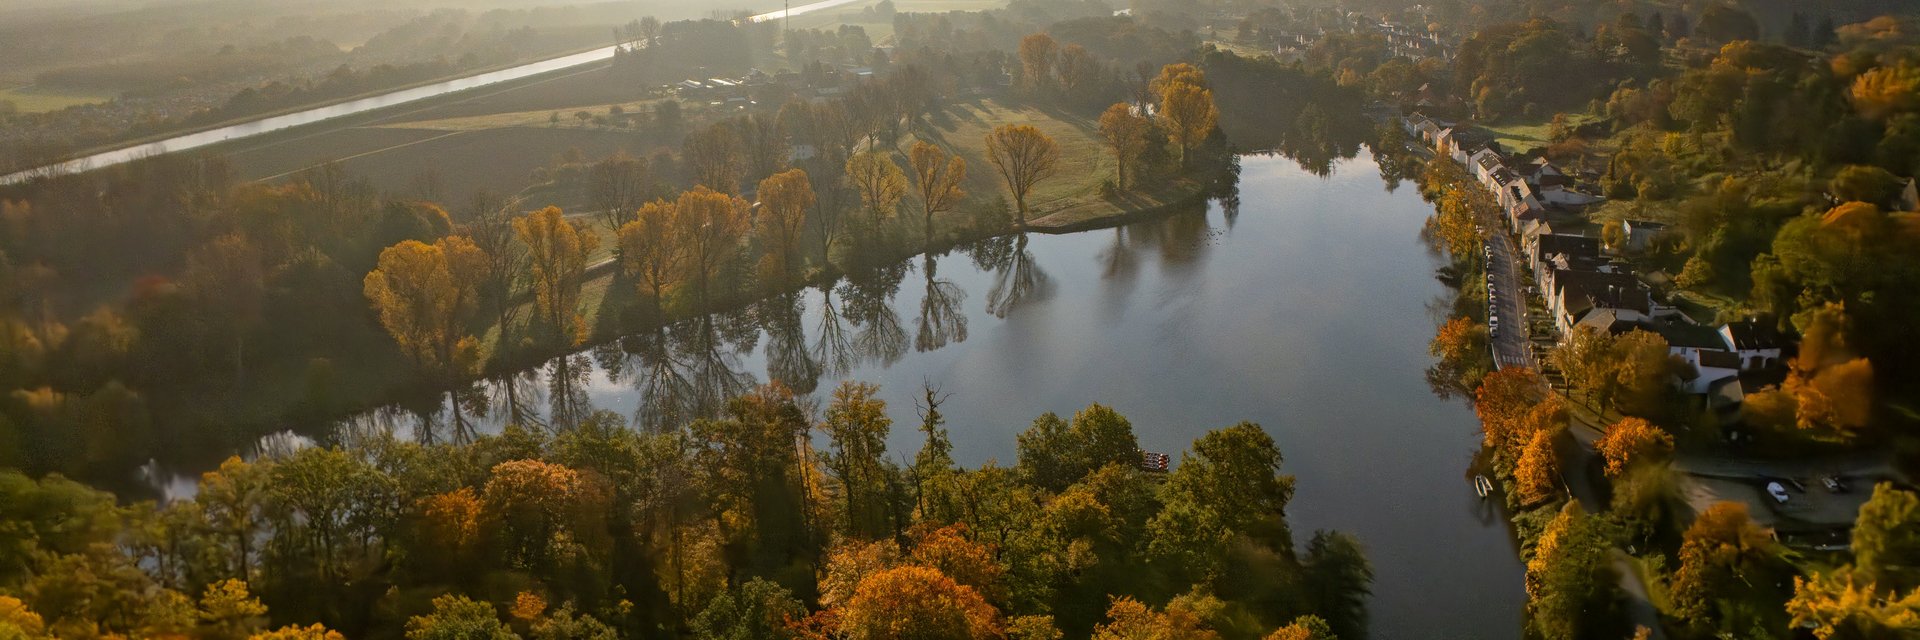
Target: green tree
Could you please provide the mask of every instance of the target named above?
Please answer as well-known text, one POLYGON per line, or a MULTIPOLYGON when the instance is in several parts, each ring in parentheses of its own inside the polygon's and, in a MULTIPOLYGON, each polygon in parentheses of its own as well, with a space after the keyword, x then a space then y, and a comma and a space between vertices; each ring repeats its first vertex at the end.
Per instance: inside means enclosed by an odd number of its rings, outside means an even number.
POLYGON ((516 640, 520 637, 511 631, 498 617, 492 605, 472 600, 460 595, 444 595, 434 598, 432 613, 411 618, 406 623, 406 640, 516 640))
POLYGON ((1852 540, 1856 571, 1865 581, 1877 584, 1880 588, 1902 591, 1920 588, 1920 496, 1887 483, 1879 483, 1875 487, 1871 498, 1860 509, 1857 515, 1852 540))

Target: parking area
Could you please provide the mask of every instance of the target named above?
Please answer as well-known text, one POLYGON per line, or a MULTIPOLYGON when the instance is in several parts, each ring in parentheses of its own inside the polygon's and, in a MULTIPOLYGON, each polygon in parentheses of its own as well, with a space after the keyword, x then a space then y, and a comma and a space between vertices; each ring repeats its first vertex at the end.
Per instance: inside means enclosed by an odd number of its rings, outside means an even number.
POLYGON ((1488 318, 1492 352, 1497 367, 1502 369, 1517 366, 1538 369, 1530 344, 1528 315, 1526 311, 1526 281, 1517 262, 1519 254, 1508 236, 1495 230, 1484 234, 1483 255, 1485 259, 1489 310, 1488 318))

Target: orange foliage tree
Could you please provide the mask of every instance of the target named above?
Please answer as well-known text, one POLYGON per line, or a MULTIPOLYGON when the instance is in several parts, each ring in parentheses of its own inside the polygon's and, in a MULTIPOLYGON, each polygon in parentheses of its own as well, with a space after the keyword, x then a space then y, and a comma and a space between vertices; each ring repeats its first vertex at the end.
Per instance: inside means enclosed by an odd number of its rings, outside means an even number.
POLYGON ((1613 425, 1595 445, 1605 460, 1605 471, 1609 477, 1620 478, 1633 465, 1666 459, 1674 452, 1674 440, 1672 435, 1641 418, 1628 417, 1613 425))
POLYGON ((851 640, 888 640, 902 638, 990 639, 1002 636, 997 610, 972 588, 958 583, 950 577, 931 567, 908 565, 875 572, 862 580, 839 614, 841 632, 851 640))

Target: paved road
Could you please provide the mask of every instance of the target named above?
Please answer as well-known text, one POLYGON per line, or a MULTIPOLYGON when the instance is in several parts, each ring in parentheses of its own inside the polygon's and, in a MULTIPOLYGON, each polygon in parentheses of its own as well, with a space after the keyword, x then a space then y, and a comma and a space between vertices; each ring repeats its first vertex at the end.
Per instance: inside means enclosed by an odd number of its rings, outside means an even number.
POLYGON ((1495 317, 1499 318, 1497 334, 1492 337, 1491 345, 1496 367, 1501 369, 1516 366, 1538 369, 1530 348, 1525 311, 1525 291, 1526 282, 1517 262, 1520 258, 1509 237, 1495 221, 1484 221, 1487 273, 1490 299, 1489 320, 1495 317))

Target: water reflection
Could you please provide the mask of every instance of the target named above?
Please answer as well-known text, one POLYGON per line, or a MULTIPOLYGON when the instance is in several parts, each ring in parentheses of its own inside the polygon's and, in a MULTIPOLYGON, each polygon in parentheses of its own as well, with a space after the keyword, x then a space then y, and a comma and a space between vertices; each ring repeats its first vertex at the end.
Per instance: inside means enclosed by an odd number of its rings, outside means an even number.
POLYGON ((1015 309, 1023 305, 1045 299, 1050 292, 1050 281, 1045 271, 1040 268, 1034 255, 1029 249, 1028 233, 1024 233, 980 243, 982 247, 974 258, 976 264, 987 263, 994 272, 993 283, 986 300, 986 311, 998 318, 1005 318, 1015 309))
POLYGON ((941 279, 937 277, 938 257, 928 253, 923 259, 924 288, 915 333, 915 350, 919 352, 933 351, 954 343, 964 342, 968 336, 967 317, 962 309, 967 294, 958 284, 949 279, 941 279))
POLYGON ((765 300, 756 306, 755 313, 766 336, 767 379, 780 383, 800 395, 810 394, 816 389, 823 371, 820 363, 809 349, 802 320, 807 305, 799 293, 790 293, 765 300))
POLYGON ((908 340, 899 315, 892 304, 912 263, 902 262, 890 267, 876 269, 859 277, 850 278, 840 287, 846 316, 856 330, 852 344, 862 365, 889 367, 907 353, 908 340))
MULTIPOLYGON (((1379 637, 1518 638, 1517 630, 1487 627, 1485 620, 1518 619, 1525 587, 1502 516, 1460 477, 1480 443, 1470 411, 1461 402, 1435 399, 1423 376, 1434 324, 1427 303, 1446 292, 1433 275, 1438 259, 1412 246, 1431 208, 1407 189, 1389 195, 1362 162, 1342 164, 1331 178, 1300 171, 1290 159, 1248 157, 1243 209, 1230 219, 1225 205, 1171 212, 1117 229, 1068 235, 1009 236, 967 246, 957 255, 931 255, 761 302, 745 309, 641 332, 519 375, 489 380, 482 386, 491 409, 477 427, 483 431, 537 418, 562 429, 570 422, 553 415, 603 409, 631 416, 637 428, 664 429, 719 410, 719 400, 762 377, 814 395, 847 377, 881 384, 896 425, 914 423, 909 393, 930 380, 958 400, 940 410, 951 421, 955 459, 970 466, 1012 457, 1016 433, 1036 415, 1107 401, 1134 420, 1143 447, 1176 452, 1210 429, 1247 419, 1263 425, 1280 445, 1303 490, 1289 509, 1297 531, 1331 528, 1354 532, 1366 544, 1378 575, 1373 600, 1379 637), (1472 584, 1473 589, 1439 589, 1436 584, 1472 584)), ((414 411, 395 407, 342 424, 337 442, 380 428, 412 434, 414 411)), ((909 452, 920 446, 920 434, 895 426, 888 449, 909 452)))

